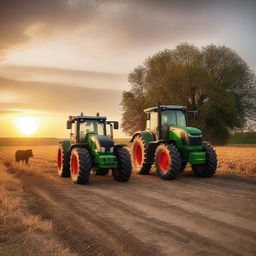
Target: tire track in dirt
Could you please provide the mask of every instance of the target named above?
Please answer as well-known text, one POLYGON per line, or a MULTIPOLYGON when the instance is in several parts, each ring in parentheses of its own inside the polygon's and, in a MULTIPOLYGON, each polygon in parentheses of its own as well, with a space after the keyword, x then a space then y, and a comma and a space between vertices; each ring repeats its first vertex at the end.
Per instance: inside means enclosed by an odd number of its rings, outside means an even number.
POLYGON ((65 180, 57 177, 55 173, 46 173, 49 178, 46 182, 38 181, 35 177, 21 178, 28 193, 34 194, 45 206, 46 215, 55 221, 58 228, 57 233, 65 239, 70 246, 82 255, 229 255, 255 255, 256 247, 256 228, 255 185, 248 183, 225 179, 220 180, 214 177, 210 179, 197 179, 188 175, 182 175, 178 180, 166 182, 153 175, 145 176, 132 176, 130 182, 121 184, 113 181, 111 177, 99 177, 92 175, 90 185, 82 186, 71 184, 69 179, 65 180))
MULTIPOLYGON (((180 178, 179 180, 172 181, 170 186, 168 182, 161 182, 152 186, 152 182, 157 182, 156 177, 148 177, 143 177, 143 188, 144 190, 142 194, 152 193, 152 189, 156 193, 162 194, 168 191, 169 195, 168 198, 173 198, 188 201, 196 205, 200 205, 206 208, 214 210, 218 210, 222 212, 231 213, 229 212, 235 213, 239 216, 246 218, 251 218, 256 222, 256 215, 255 217, 256 207, 256 184, 250 184, 251 189, 249 193, 243 194, 242 192, 237 196, 233 194, 233 192, 228 189, 229 185, 229 180, 226 181, 226 183, 217 186, 215 183, 217 179, 214 177, 210 179, 211 183, 209 184, 207 180, 205 184, 202 183, 198 185, 196 181, 201 179, 191 178, 195 180, 192 184, 188 177, 184 177, 185 179, 180 178), (212 189, 212 185, 214 186, 212 189)), ((239 189, 236 193, 240 193, 239 189)))
MULTIPOLYGON (((141 198, 142 200, 138 203, 130 193, 129 197, 122 197, 122 195, 113 195, 112 191, 107 191, 104 196, 106 196, 105 200, 110 198, 115 200, 114 205, 124 202, 131 207, 139 212, 144 213, 144 217, 149 216, 157 222, 160 215, 162 220, 173 225, 178 225, 184 229, 189 231, 191 229, 196 230, 197 235, 203 237, 208 237, 208 238, 216 241, 216 244, 221 244, 223 240, 227 237, 231 237, 240 239, 240 243, 234 247, 239 246, 237 251, 247 251, 248 244, 251 248, 255 243, 255 240, 250 237, 256 237, 256 232, 252 232, 255 230, 255 224, 249 221, 246 229, 242 227, 238 227, 229 223, 225 223, 226 219, 223 218, 223 222, 205 215, 201 214, 200 211, 194 211, 187 207, 186 208, 175 205, 171 203, 163 203, 158 200, 153 200, 149 197, 147 201, 145 197, 141 198), (240 246, 244 241, 247 245, 245 246, 240 246), (200 230, 197 230, 198 223, 201 227, 200 230), (218 228, 218 237, 216 234, 216 228, 218 228), (237 233, 240 233, 238 238, 237 233), (246 235, 248 237, 243 237, 246 235), (240 235, 243 235, 241 238, 240 235), (249 225, 253 225, 252 227, 249 225)), ((186 206, 186 201, 182 203, 186 206)), ((230 249, 234 248, 233 244, 230 249)))
MULTIPOLYGON (((76 199, 80 200, 82 198, 65 195, 67 191, 64 192, 59 189, 51 188, 52 185, 48 184, 48 189, 42 188, 40 186, 30 189, 32 193, 48 204, 49 207, 55 209, 52 211, 48 210, 48 214, 55 219, 59 219, 59 213, 56 214, 57 211, 64 213, 60 222, 64 225, 74 225, 80 228, 78 232, 79 237, 87 237, 87 244, 93 244, 101 247, 101 251, 100 255, 162 255, 155 248, 146 244, 140 243, 135 239, 131 233, 127 233, 121 226, 117 226, 114 222, 105 217, 105 208, 99 208, 95 209, 95 199, 86 202, 88 204, 78 204, 76 199)), ((76 239, 77 244, 82 247, 84 246, 84 240, 83 242, 76 239)), ((74 191, 68 191, 72 194, 74 191)))
MULTIPOLYGON (((199 243, 202 247, 206 243, 215 244, 214 249, 220 256, 223 251, 228 254, 236 255, 234 251, 228 249, 214 243, 208 239, 200 236, 193 232, 187 231, 172 224, 161 221, 152 217, 147 217, 146 219, 144 212, 135 210, 129 205, 123 205, 115 200, 96 194, 89 193, 92 200, 87 200, 77 209, 72 202, 70 197, 68 201, 64 200, 67 205, 80 214, 79 218, 83 217, 87 219, 91 219, 91 215, 95 215, 101 208, 103 201, 110 206, 104 206, 105 217, 99 216, 98 217, 105 220, 105 223, 110 223, 111 226, 118 224, 119 228, 119 233, 125 230, 126 232, 135 233, 137 235, 137 239, 136 243, 128 242, 132 239, 127 239, 125 242, 129 244, 129 246, 135 247, 135 252, 127 255, 162 255, 160 252, 143 252, 141 254, 136 246, 138 244, 154 244, 154 248, 160 247, 163 253, 176 255, 181 253, 187 252, 183 255, 187 255, 192 248, 195 250, 199 243), (173 233, 168 231, 168 229, 176 231, 176 236, 173 240, 173 233), (116 213, 115 209, 119 209, 119 216, 117 221, 116 217, 116 213), (171 244, 176 244, 175 248, 167 246, 165 246, 171 242, 171 244), (89 208, 90 210, 90 216, 85 213, 89 208), (191 244, 191 240, 196 241, 197 245, 191 244), (128 216, 127 211, 130 207, 130 216, 128 216), (94 206, 96 201, 99 206, 94 206), (152 221, 155 225, 149 225, 152 221), (166 229, 159 228, 160 225, 166 229), (127 218, 130 221, 127 223, 127 218), (136 226, 131 227, 132 224, 136 226), (150 237, 146 238, 148 234, 150 237), (182 250, 178 249, 180 246, 182 250), (187 246, 184 242, 188 244, 187 246)), ((113 248, 113 243, 108 239, 110 235, 109 229, 106 233, 108 235, 104 239, 107 244, 112 244, 113 248)), ((36 189, 36 193, 42 198, 46 200, 45 192, 41 192, 36 189)), ((126 255, 127 251, 122 252, 118 250, 118 254, 122 255, 126 255)), ((104 237, 103 233, 96 236, 104 237)), ((96 232, 95 228, 91 229, 91 231, 96 232)), ((80 227, 84 226, 80 222, 80 227)), ((55 190, 54 192, 55 196, 57 195, 55 190)), ((95 224, 96 220, 94 219, 93 223, 95 224)), ((118 248, 116 246, 115 252, 118 248)))

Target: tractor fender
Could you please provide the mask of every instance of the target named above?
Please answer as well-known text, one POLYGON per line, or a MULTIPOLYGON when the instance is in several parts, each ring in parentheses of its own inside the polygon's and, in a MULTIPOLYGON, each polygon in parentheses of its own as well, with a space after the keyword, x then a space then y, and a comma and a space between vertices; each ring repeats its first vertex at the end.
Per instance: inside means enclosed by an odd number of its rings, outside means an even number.
POLYGON ((70 153, 71 152, 73 148, 84 148, 89 149, 88 146, 88 144, 84 143, 80 143, 78 144, 73 144, 69 149, 70 153))
POLYGON ((123 148, 127 146, 127 144, 118 144, 114 145, 114 148, 113 153, 116 154, 117 150, 121 148, 123 148))
POLYGON ((70 140, 66 139, 68 140, 63 140, 58 143, 61 144, 62 144, 64 149, 64 152, 69 152, 69 151, 71 144, 70 140))
POLYGON ((126 144, 117 144, 114 146, 114 150, 125 147, 126 146, 128 145, 126 144))
POLYGON ((134 138, 138 135, 142 136, 145 142, 146 146, 151 142, 155 140, 154 135, 152 132, 148 131, 140 131, 135 133, 130 141, 131 142, 133 142, 134 138))

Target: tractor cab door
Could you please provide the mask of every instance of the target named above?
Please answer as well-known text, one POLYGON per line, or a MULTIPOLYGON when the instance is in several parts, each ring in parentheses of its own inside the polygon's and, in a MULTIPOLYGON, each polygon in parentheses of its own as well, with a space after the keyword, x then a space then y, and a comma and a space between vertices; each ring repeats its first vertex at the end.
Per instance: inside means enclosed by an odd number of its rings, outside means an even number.
POLYGON ((146 128, 152 132, 155 136, 156 140, 160 139, 159 138, 159 127, 158 112, 150 112, 146 113, 147 115, 147 117, 146 128))
POLYGON ((70 136, 70 140, 71 144, 75 144, 76 143, 77 133, 77 122, 73 122, 71 128, 70 136))

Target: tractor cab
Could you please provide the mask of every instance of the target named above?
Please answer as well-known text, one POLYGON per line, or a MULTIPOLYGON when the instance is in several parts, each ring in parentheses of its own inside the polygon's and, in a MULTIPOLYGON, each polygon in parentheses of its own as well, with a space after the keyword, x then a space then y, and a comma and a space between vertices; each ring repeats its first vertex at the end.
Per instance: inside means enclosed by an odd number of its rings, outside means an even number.
POLYGON ((174 106, 168 105, 170 106, 161 106, 149 108, 144 110, 146 114, 146 129, 152 132, 158 140, 167 138, 169 129, 169 127, 186 127, 187 125, 187 113, 193 113, 195 119, 198 119, 198 112, 196 111, 186 111, 186 107, 182 106, 174 106))
POLYGON ((73 144, 78 143, 82 143, 86 142, 86 139, 89 134, 92 135, 94 134, 100 136, 107 136, 113 139, 113 128, 118 130, 118 122, 116 121, 106 121, 106 117, 104 116, 100 116, 99 117, 98 112, 96 116, 84 116, 82 112, 80 116, 69 116, 69 120, 67 122, 67 129, 71 129, 70 135, 70 139, 72 143, 73 144))

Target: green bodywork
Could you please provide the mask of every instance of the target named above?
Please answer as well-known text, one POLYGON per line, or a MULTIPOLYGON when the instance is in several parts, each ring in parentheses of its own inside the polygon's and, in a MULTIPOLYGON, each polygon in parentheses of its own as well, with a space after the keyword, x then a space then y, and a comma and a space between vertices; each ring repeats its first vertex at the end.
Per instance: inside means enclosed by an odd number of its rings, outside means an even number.
MULTIPOLYGON (((173 126, 169 128, 168 135, 168 140, 171 140, 179 150, 181 154, 182 161, 185 161, 190 163, 191 164, 204 164, 205 162, 206 153, 204 152, 203 151, 203 146, 196 146, 184 145, 180 133, 182 130, 185 134, 188 133, 196 134, 200 135, 201 131, 198 129, 190 127, 173 127, 173 126)), ((149 145, 150 142, 154 142, 154 138, 152 132, 150 131, 143 131, 139 133, 143 136, 146 145, 149 145)))
MULTIPOLYGON (((72 148, 81 147, 86 147, 89 152, 92 159, 92 163, 93 163, 92 169, 96 170, 101 169, 106 169, 117 168, 118 164, 117 159, 114 153, 114 144, 113 139, 108 136, 102 135, 98 135, 97 133, 93 132, 87 132, 83 138, 82 141, 75 141, 71 139, 67 139, 60 141, 63 145, 64 149, 65 152, 70 154, 72 149, 72 148), (112 146, 108 149, 102 146, 100 142, 102 140, 106 140, 112 145, 113 143, 113 148, 112 146)), ((84 117, 85 121, 88 118, 95 118, 93 117, 84 117)))
POLYGON ((69 152, 71 145, 71 143, 69 139, 65 139, 67 140, 63 140, 59 143, 62 143, 64 148, 65 153, 66 152, 69 152))
POLYGON ((178 127, 170 127, 168 133, 168 139, 172 140, 181 153, 182 161, 186 161, 190 163, 191 164, 201 164, 205 163, 205 152, 203 152, 203 148, 200 144, 200 146, 192 146, 185 144, 183 140, 182 139, 181 132, 182 134, 182 131, 185 136, 185 138, 189 134, 197 135, 201 135, 201 131, 199 129, 191 127, 180 127, 176 126, 178 127))
MULTIPOLYGON (((202 134, 200 130, 194 127, 182 126, 168 125, 166 133, 164 139, 159 137, 159 142, 155 141, 156 133, 160 131, 156 128, 155 132, 151 129, 148 128, 146 131, 141 131, 135 134, 133 138, 138 134, 142 136, 147 146, 151 143, 157 143, 163 141, 172 142, 180 152, 181 156, 183 162, 188 162, 191 164, 204 164, 206 159, 206 154, 203 147, 201 143, 197 145, 190 145, 190 138, 192 137, 196 138, 200 137, 200 142, 202 134)), ((179 110, 185 113, 186 107, 180 106, 160 106, 159 108, 155 107, 144 110, 145 113, 150 113, 159 111, 158 114, 158 119, 164 109, 173 110, 179 110), (157 110, 161 108, 161 111, 157 110)))
POLYGON ((154 137, 152 133, 147 131, 141 131, 140 133, 143 137, 146 144, 147 146, 150 142, 154 141, 154 137))
POLYGON ((108 169, 113 168, 117 168, 118 166, 117 160, 115 155, 113 153, 109 152, 101 152, 98 138, 102 138, 105 136, 101 136, 94 133, 90 133, 86 135, 86 139, 88 146, 89 151, 93 157, 94 167, 94 169, 99 169, 104 168, 108 169))

